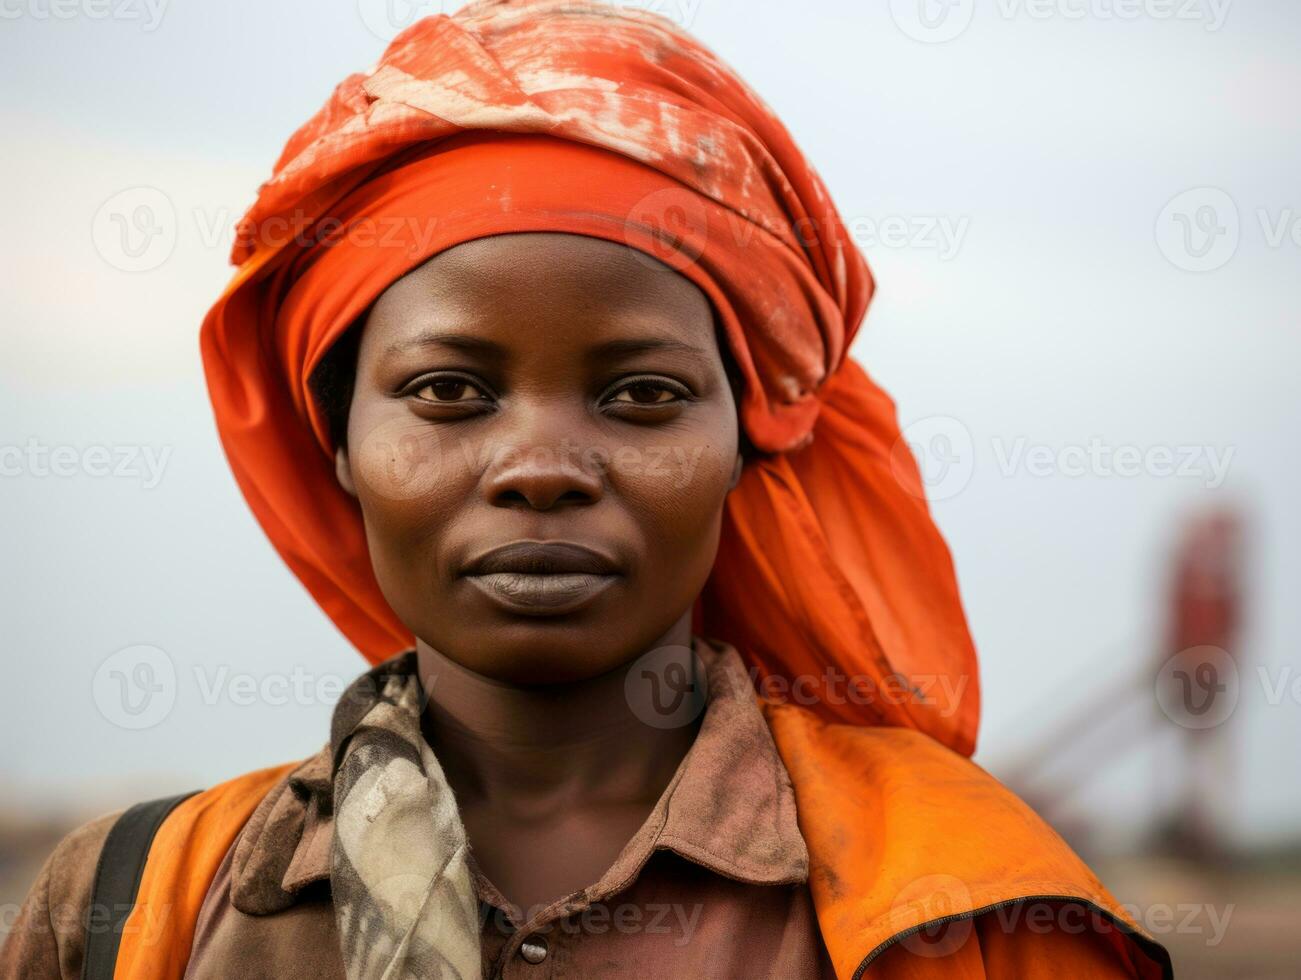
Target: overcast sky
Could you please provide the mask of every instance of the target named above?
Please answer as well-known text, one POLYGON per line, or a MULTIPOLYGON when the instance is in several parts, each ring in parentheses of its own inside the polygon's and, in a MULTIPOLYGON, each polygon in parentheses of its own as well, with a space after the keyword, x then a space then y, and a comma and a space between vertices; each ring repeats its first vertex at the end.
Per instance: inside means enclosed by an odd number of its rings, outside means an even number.
MULTIPOLYGON (((1221 795, 1232 832, 1242 841, 1274 841, 1297 831, 1301 802, 1294 747, 1301 743, 1301 514, 1301 396, 1301 185, 1301 11, 1292 0, 958 0, 944 19, 944 4, 725 0, 639 0, 686 25, 740 70, 779 112, 823 174, 879 279, 880 291, 853 352, 894 395, 931 475, 934 511, 952 547, 982 662, 985 712, 978 761, 1001 773, 1089 694, 1132 678, 1133 721, 1153 734, 1096 775, 1059 817, 1135 827, 1160 793, 1181 730, 1158 715, 1153 696, 1167 554, 1181 521, 1205 506, 1238 505, 1249 515, 1251 599, 1239 657, 1240 702, 1223 730, 1240 780, 1221 795)), ((372 64, 397 19, 441 4, 158 0, 0 0, 0 187, 4 196, 0 349, 0 520, 7 683, 0 690, 9 748, 0 765, 10 797, 55 802, 86 795, 108 807, 204 785, 310 753, 326 740, 331 693, 364 667, 272 552, 236 490, 215 437, 197 353, 197 325, 226 280, 230 230, 291 133, 346 73, 372 64), (113 717, 104 666, 137 645, 174 673, 172 706, 155 718, 113 717), (131 245, 122 219, 156 219, 164 233, 146 250, 131 245), (241 693, 269 678, 289 678, 280 699, 241 693)))

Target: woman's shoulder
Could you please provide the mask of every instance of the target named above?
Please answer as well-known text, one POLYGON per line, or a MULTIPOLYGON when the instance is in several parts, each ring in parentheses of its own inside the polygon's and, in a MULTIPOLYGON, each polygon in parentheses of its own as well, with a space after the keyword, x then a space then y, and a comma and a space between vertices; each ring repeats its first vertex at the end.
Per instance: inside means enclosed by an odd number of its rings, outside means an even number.
MULTIPOLYGON (((82 976, 89 928, 110 928, 126 909, 94 906, 104 903, 95 892, 107 846, 121 850, 139 849, 141 861, 147 853, 151 875, 133 882, 140 890, 130 898, 138 905, 161 898, 152 892, 166 891, 195 874, 212 872, 257 809, 286 793, 293 781, 317 777, 321 755, 242 773, 203 790, 120 808, 89 819, 65 834, 48 855, 17 913, 6 930, 0 950, 0 976, 39 980, 73 980, 82 976), (140 819, 128 828, 122 817, 130 812, 140 819), (121 824, 118 836, 110 843, 110 834, 121 824)), ((108 904, 123 904, 110 896, 108 904)), ((134 855, 123 854, 128 864, 134 855)))
MULTIPOLYGON (((858 726, 825 721, 801 706, 781 705, 764 709, 795 789, 801 829, 810 852, 810 886, 826 923, 834 925, 823 937, 840 964, 859 964, 865 948, 880 951, 899 945, 899 939, 947 921, 965 921, 979 932, 989 926, 985 912, 1012 909, 998 925, 1004 946, 1013 940, 1019 952, 1041 939, 1026 932, 1026 911, 1087 919, 1090 932, 1123 948, 1133 943, 1156 977, 1168 973, 1168 958, 1069 845, 1022 799, 969 758, 920 731, 905 728, 858 726)), ((1097 936, 1079 936, 1072 920, 1056 940, 1092 956, 1097 936)), ((988 935, 985 950, 999 948, 993 935, 988 935)))
POLYGON ((1018 877, 1037 875, 1066 879, 1092 896, 1104 893, 1096 879, 1053 829, 1011 790, 969 758, 920 731, 897 727, 870 727, 827 722, 796 706, 780 706, 767 711, 774 737, 792 779, 809 834, 824 828, 830 839, 838 839, 852 827, 863 848, 887 848, 901 864, 934 873, 958 871, 966 880, 1006 881, 1013 869, 1018 877), (1008 861, 1009 850, 1017 856, 1008 861))
POLYGON ((80 978, 85 947, 86 925, 97 867, 107 836, 124 812, 123 808, 100 815, 81 824, 63 836, 47 857, 6 935, 0 953, 0 976, 38 979, 80 978))

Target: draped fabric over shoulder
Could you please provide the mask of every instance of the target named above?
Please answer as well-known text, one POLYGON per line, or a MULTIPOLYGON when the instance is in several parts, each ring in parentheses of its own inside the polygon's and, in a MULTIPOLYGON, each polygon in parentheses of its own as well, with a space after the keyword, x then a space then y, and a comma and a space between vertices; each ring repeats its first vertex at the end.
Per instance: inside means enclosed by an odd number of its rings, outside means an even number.
POLYGON ((821 180, 769 107, 719 59, 668 21, 650 13, 574 0, 484 0, 454 14, 421 19, 396 38, 373 68, 344 79, 322 109, 295 133, 238 229, 234 279, 204 320, 202 353, 218 429, 240 487, 273 544, 327 614, 373 664, 413 642, 386 603, 371 572, 359 507, 335 482, 330 435, 308 381, 322 356, 392 282, 442 250, 471 239, 506 232, 559 231, 619 241, 670 265, 706 292, 744 381, 740 423, 763 455, 749 462, 728 501, 718 560, 695 612, 698 631, 730 641, 762 675, 803 678, 810 707, 829 721, 916 728, 966 755, 973 750, 980 706, 975 657, 947 549, 929 514, 916 464, 901 436, 892 401, 847 354, 872 297, 874 281, 821 180))

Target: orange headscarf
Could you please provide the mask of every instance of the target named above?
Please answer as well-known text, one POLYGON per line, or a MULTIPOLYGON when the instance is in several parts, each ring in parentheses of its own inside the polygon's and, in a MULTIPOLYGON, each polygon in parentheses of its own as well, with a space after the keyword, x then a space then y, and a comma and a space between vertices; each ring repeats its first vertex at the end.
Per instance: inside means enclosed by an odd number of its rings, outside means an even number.
POLYGON ((308 381, 323 354, 388 285, 438 252, 464 241, 504 232, 559 231, 619 241, 669 264, 708 294, 746 384, 739 417, 751 441, 769 454, 749 462, 727 503, 718 559, 694 614, 697 631, 732 642, 762 675, 784 679, 766 693, 807 704, 828 720, 919 728, 966 755, 973 750, 978 717, 976 662, 947 549, 929 515, 917 467, 900 435, 893 403, 846 354, 872 296, 873 280, 820 179, 773 113, 727 66, 669 22, 653 15, 577 0, 481 0, 456 14, 422 19, 395 39, 374 69, 345 78, 323 109, 294 135, 239 228, 233 258, 239 272, 203 322, 202 352, 218 428, 240 487, 277 550, 331 618, 372 663, 410 646, 413 638, 387 605, 372 574, 358 504, 336 484, 329 433, 308 381))

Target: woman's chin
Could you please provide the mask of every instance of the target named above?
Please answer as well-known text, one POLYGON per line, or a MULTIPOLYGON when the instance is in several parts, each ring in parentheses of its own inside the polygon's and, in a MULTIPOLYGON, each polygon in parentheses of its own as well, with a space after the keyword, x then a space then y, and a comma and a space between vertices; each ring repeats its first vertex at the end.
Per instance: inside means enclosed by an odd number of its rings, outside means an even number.
POLYGON ((610 619, 576 615, 549 617, 516 617, 514 621, 482 626, 472 634, 473 638, 462 656, 455 646, 440 651, 467 669, 501 683, 519 686, 541 686, 578 683, 606 673, 636 656, 637 651, 624 642, 615 643, 611 634, 610 619))

